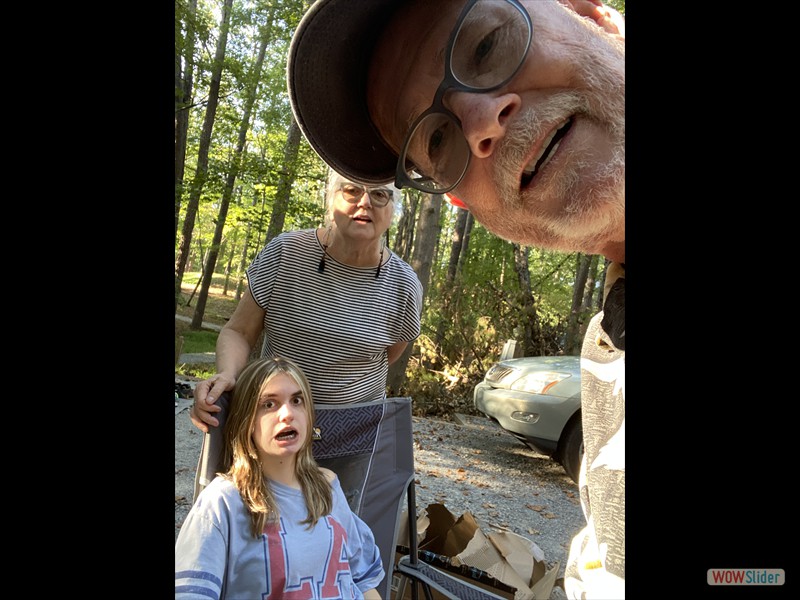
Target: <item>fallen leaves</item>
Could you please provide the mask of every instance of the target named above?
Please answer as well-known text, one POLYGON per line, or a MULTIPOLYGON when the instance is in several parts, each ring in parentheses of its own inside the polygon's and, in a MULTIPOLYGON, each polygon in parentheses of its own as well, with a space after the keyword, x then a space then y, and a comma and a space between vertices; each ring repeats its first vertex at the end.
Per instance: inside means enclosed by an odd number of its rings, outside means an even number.
POLYGON ((551 512, 543 512, 548 507, 545 505, 540 505, 526 504, 525 506, 530 509, 539 513, 544 518, 551 519, 558 518, 555 514, 551 512))

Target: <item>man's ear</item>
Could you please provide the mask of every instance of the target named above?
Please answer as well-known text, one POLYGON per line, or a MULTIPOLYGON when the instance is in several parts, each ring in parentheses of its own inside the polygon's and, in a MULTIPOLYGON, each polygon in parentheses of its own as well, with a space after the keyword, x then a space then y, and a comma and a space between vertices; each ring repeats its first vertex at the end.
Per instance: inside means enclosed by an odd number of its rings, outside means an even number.
POLYGON ((624 19, 620 13, 614 9, 603 4, 601 0, 557 0, 562 4, 573 10, 578 14, 592 20, 606 32, 624 37, 625 36, 624 19))

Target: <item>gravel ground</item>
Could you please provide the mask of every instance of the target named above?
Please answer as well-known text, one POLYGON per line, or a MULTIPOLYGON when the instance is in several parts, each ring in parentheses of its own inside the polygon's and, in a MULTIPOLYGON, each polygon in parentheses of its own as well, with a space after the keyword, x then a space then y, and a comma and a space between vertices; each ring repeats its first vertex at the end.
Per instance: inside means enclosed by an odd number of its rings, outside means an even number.
MULTIPOLYGON (((457 415, 453 422, 427 418, 413 418, 417 508, 421 510, 433 503, 443 504, 456 517, 469 510, 485 533, 501 528, 506 529, 530 539, 542 549, 549 569, 559 563, 559 578, 563 577, 570 540, 580 529, 584 522, 577 494, 577 487, 557 463, 523 445, 489 420, 471 416, 457 415)), ((176 407, 175 450, 175 537, 190 508, 197 460, 202 440, 202 433, 192 425, 188 415, 191 399, 179 399, 176 407)), ((566 597, 559 586, 553 588, 551 599, 559 600, 566 597)), ((194 383, 176 375, 176 382, 194 383)))

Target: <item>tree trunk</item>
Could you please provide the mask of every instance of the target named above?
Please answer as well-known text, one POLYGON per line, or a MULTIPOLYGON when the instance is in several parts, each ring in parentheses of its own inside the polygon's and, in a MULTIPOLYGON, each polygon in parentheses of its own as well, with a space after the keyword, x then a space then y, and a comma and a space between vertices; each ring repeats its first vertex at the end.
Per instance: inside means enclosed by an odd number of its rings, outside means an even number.
POLYGON ((183 181, 185 170, 186 151, 189 120, 189 110, 193 88, 194 53, 195 21, 197 0, 190 0, 187 6, 185 17, 185 33, 183 37, 183 69, 181 75, 181 56, 177 51, 175 57, 176 82, 175 163, 175 235, 177 240, 180 211, 180 207, 183 191, 183 181))
POLYGON ((583 300, 581 306, 581 312, 585 318, 592 309, 593 299, 597 281, 596 282, 598 267, 599 255, 591 255, 590 265, 587 271, 587 275, 584 287, 583 300))
MULTIPOLYGON (((578 341, 582 344, 591 317, 595 314, 593 306, 597 283, 596 281, 600 256, 592 254, 585 284, 585 289, 579 315, 579 330, 578 341)), ((580 345, 578 345, 575 353, 580 354, 580 345)), ((602 299, 602 291, 600 296, 602 299)))
POLYGON ((414 233, 416 220, 416 214, 419 203, 419 197, 420 193, 415 191, 410 191, 405 195, 406 203, 402 216, 398 223, 393 250, 396 254, 406 262, 410 262, 411 250, 413 246, 414 233))
POLYGON ((456 280, 456 276, 466 236, 468 216, 470 215, 469 211, 463 210, 458 210, 456 221, 453 234, 451 241, 450 253, 446 278, 446 284, 452 284, 456 280))
POLYGON ((190 248, 194 224, 199 205, 200 196, 207 176, 209 151, 218 102, 230 21, 231 11, 233 0, 224 0, 220 29, 211 78, 208 101, 198 151, 197 168, 192 183, 182 230, 178 258, 175 271, 175 311, 177 312, 182 280, 190 248))
POLYGON ((464 263, 469 255, 469 250, 471 234, 474 224, 474 217, 470 211, 462 211, 467 213, 466 218, 465 230, 464 230, 462 246, 461 250, 459 254, 459 259, 456 272, 459 274, 463 271, 464 263))
POLYGON ((529 258, 530 249, 526 246, 521 246, 516 243, 512 243, 514 262, 514 267, 519 285, 522 314, 520 316, 520 324, 521 330, 519 336, 523 344, 523 356, 535 356, 544 354, 546 346, 541 338, 541 331, 536 308, 536 300, 532 290, 530 275, 529 258))
POLYGON ((441 315, 438 320, 434 346, 441 348, 446 332, 446 328, 455 321, 452 312, 457 310, 460 295, 459 274, 459 268, 463 263, 462 256, 466 254, 467 228, 470 212, 465 210, 458 210, 451 241, 447 272, 444 284, 444 293, 441 294, 442 302, 440 310, 441 315))
POLYGON ((233 232, 233 238, 229 246, 228 256, 225 267, 224 274, 223 296, 227 296, 229 290, 233 261, 237 249, 237 245, 239 234, 239 229, 237 226, 233 232))
POLYGON ((258 87, 267 46, 270 38, 272 15, 271 13, 266 23, 261 29, 261 41, 257 59, 254 65, 250 81, 250 89, 245 100, 245 104, 239 130, 237 143, 220 203, 220 207, 211 248, 205 270, 206 275, 203 284, 193 316, 191 327, 196 330, 201 327, 209 290, 211 285, 229 208, 231 198, 233 194, 242 154, 245 148, 252 110, 257 98, 258 87))
MULTIPOLYGON (((423 305, 428 290, 434 252, 441 230, 441 222, 440 218, 443 196, 424 194, 421 204, 416 240, 413 249, 413 255, 410 264, 420 280, 423 291, 423 305)), ((409 343, 402 355, 389 369, 387 385, 392 396, 398 394, 405 380, 405 373, 409 358, 413 349, 414 343, 409 343)))
POLYGON ((592 262, 591 255, 577 254, 576 274, 570 311, 567 322, 567 330, 564 350, 565 354, 572 355, 579 354, 582 341, 582 337, 580 333, 582 320, 581 318, 582 312, 581 308, 583 305, 586 292, 586 284, 589 277, 589 273, 592 262))
POLYGON ((301 139, 301 133, 299 127, 293 118, 287 134, 287 139, 284 149, 283 161, 284 169, 280 175, 271 217, 264 245, 283 231, 287 209, 291 198, 291 191, 296 175, 297 160, 301 139))
MULTIPOLYGON (((237 270, 237 278, 238 280, 235 298, 237 302, 240 301, 244 288, 246 263, 248 256, 253 225, 251 221, 248 219, 244 244, 240 257, 240 261, 237 270)), ((259 222, 263 222, 263 218, 265 207, 266 192, 262 189, 261 211, 259 218, 259 222)), ((252 206, 255 207, 258 201, 258 197, 254 195, 252 206)))

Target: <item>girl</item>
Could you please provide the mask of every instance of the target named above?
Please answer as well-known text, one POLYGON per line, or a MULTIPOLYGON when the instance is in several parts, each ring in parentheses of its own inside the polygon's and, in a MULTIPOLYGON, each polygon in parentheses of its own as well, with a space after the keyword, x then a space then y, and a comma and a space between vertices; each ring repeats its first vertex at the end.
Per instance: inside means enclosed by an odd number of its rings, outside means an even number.
POLYGON ((349 507, 336 474, 314 462, 311 449, 314 409, 308 381, 298 365, 284 358, 260 358, 246 366, 238 378, 225 430, 225 474, 219 474, 201 493, 184 522, 176 542, 176 599, 230 599, 381 598, 375 589, 385 575, 380 554, 371 530, 349 507))

